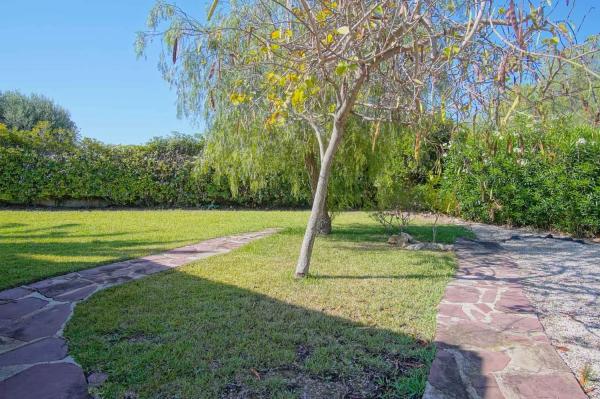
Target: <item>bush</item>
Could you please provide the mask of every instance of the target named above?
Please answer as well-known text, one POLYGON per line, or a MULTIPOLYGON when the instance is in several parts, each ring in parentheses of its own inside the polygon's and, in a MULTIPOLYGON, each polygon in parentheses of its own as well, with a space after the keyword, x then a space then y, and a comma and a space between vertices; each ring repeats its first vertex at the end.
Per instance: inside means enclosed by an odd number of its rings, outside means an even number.
POLYGON ((469 219, 491 223, 508 224, 518 226, 531 226, 547 229, 556 229, 582 236, 600 234, 600 153, 599 130, 588 127, 576 127, 564 121, 545 126, 536 126, 521 120, 513 127, 494 134, 487 134, 479 132, 462 132, 453 139, 443 173, 443 188, 446 194, 451 194, 454 199, 453 213, 469 219))
POLYGON ((192 136, 178 135, 166 138, 157 138, 144 145, 107 145, 89 138, 61 146, 62 131, 53 130, 45 123, 40 123, 31 131, 21 131, 0 126, 0 200, 10 203, 28 205, 44 200, 62 201, 69 200, 102 200, 111 205, 126 206, 191 207, 201 206, 227 205, 253 207, 262 206, 296 206, 307 204, 290 196, 290 185, 286 183, 286 179, 275 172, 269 178, 269 183, 262 190, 254 191, 241 184, 239 196, 231 196, 226 178, 214 176, 210 169, 206 170, 199 168, 205 142, 192 136))
POLYGON ((61 129, 64 131, 77 132, 77 125, 71 120, 70 114, 67 110, 53 102, 52 100, 40 95, 34 94, 27 96, 15 91, 8 91, 6 92, 0 92, 0 123, 4 124, 8 128, 20 130, 32 130, 39 122, 46 122, 53 129, 61 129))
MULTIPOLYGON (((439 121, 418 127, 419 135, 405 129, 386 128, 381 137, 362 135, 354 131, 337 164, 329 188, 337 208, 356 207, 387 210, 443 212, 482 222, 555 229, 583 236, 600 235, 600 130, 563 121, 541 126, 522 120, 500 132, 463 130, 439 121)), ((205 141, 192 136, 178 135, 166 138, 157 138, 144 145, 108 145, 89 139, 79 140, 68 130, 52 128, 48 122, 40 122, 31 130, 10 129, 0 124, 0 201, 19 204, 31 204, 44 200, 101 200, 116 206, 188 207, 229 205, 244 207, 306 207, 310 200, 308 177, 302 165, 284 163, 302 161, 279 159, 277 167, 263 168, 245 175, 217 173, 204 153, 205 141), (262 183, 253 187, 257 173, 262 183)), ((218 160, 228 162, 232 171, 237 160, 226 153, 218 153, 218 160)))

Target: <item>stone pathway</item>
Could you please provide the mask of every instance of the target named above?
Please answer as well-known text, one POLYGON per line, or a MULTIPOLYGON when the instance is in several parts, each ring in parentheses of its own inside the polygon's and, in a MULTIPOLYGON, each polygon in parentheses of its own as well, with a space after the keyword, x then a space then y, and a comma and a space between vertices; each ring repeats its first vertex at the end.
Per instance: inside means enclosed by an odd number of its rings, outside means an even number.
POLYGON ((105 377, 96 375, 86 377, 81 368, 68 354, 68 346, 62 335, 64 327, 73 313, 75 305, 100 290, 144 277, 162 271, 178 267, 194 261, 218 254, 226 253, 251 241, 275 233, 276 229, 268 229, 263 231, 218 238, 137 259, 120 262, 53 278, 0 292, 0 399, 72 399, 89 398, 87 389, 88 383, 96 383, 105 377))
POLYGON ((525 293, 531 302, 553 346, 572 371, 583 383, 589 398, 600 399, 600 245, 555 235, 551 238, 545 233, 478 224, 472 224, 471 228, 481 239, 498 241, 504 250, 508 251, 526 277, 521 280, 525 293))
POLYGON ((439 306, 436 337, 437 353, 431 369, 424 399, 502 398, 507 399, 525 398, 546 399, 587 399, 572 373, 551 344, 532 306, 524 292, 522 282, 522 272, 509 253, 496 242, 468 240, 461 239, 456 243, 455 249, 458 260, 458 270, 455 279, 447 286, 444 298, 439 306))

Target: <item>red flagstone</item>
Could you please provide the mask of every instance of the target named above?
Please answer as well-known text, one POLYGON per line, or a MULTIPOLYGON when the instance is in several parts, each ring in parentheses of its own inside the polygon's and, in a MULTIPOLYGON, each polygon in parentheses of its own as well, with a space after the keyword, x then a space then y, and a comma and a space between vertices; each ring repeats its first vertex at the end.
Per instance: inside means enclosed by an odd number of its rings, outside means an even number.
POLYGON ((519 283, 519 271, 517 266, 498 244, 467 240, 460 240, 455 246, 459 267, 454 281, 447 286, 445 294, 438 308, 436 342, 438 349, 430 373, 424 399, 529 399, 587 399, 573 375, 549 342, 531 304, 519 283))
POLYGON ((14 319, 22 317, 28 314, 45 306, 48 302, 38 298, 26 298, 22 299, 16 300, 2 304, 0 304, 0 314, 2 319, 14 319))

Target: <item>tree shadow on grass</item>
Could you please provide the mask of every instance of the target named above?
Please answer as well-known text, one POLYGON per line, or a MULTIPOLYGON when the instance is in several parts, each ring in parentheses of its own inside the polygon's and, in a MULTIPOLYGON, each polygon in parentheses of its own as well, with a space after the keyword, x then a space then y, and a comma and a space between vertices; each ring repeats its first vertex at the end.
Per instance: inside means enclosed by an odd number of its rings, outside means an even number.
POLYGON ((0 224, 0 229, 9 229, 21 227, 26 226, 27 225, 22 223, 18 223, 12 222, 14 223, 4 223, 0 224))
MULTIPOLYGON (((386 243, 390 234, 381 226, 377 225, 353 224, 349 224, 338 228, 334 228, 331 234, 327 236, 327 239, 333 240, 357 242, 376 243, 386 243)), ((464 227, 455 225, 437 225, 436 241, 443 243, 454 243, 458 237, 473 237, 473 233, 464 227)), ((423 241, 432 241, 433 237, 432 225, 410 225, 404 228, 404 231, 413 236, 416 240, 423 241)))
MULTIPOLYGON (((88 372, 105 371, 109 377, 101 392, 103 397, 122 397, 128 392, 130 396, 148 398, 169 397, 200 398, 421 398, 435 351, 433 343, 419 340, 403 332, 372 326, 279 300, 250 290, 177 272, 171 272, 101 293, 79 307, 67 330, 72 353, 88 372)), ((289 282, 299 291, 307 287, 301 282, 289 282)))
MULTIPOLYGON (((400 330, 392 330, 346 318, 339 317, 280 298, 275 298, 253 290, 202 278, 177 271, 136 282, 95 295, 86 303, 77 307, 76 315, 66 330, 72 352, 88 372, 105 371, 110 377, 102 389, 103 397, 113 397, 252 398, 299 397, 308 398, 417 398, 422 394, 434 352, 432 343, 422 341, 400 330)), ((147 242, 119 240, 97 248, 77 244, 69 253, 89 254, 91 249, 104 253, 131 251, 132 246, 152 244, 147 242)), ((378 229, 359 224, 337 232, 351 241, 375 239, 378 229)), ((353 295, 370 299, 370 291, 356 290, 353 295)), ((299 281, 294 290, 303 290, 307 287, 299 281)), ((434 279, 425 275, 417 277, 411 274, 408 278, 434 279)), ((292 228, 281 234, 296 234, 292 228)), ((360 276, 377 279, 387 276, 360 276)))
MULTIPOLYGON (((28 226, 27 224, 19 223, 6 223, 0 225, 0 230, 11 230, 17 228, 19 233, 33 233, 49 231, 55 233, 62 230, 80 226, 80 224, 74 223, 68 223, 38 228, 32 228, 23 230, 22 227, 28 226)), ((7 231, 0 231, 1 234, 12 234, 15 232, 7 231)))
POLYGON ((176 246, 188 242, 179 240, 167 241, 123 239, 133 232, 125 231, 106 233, 78 234, 76 229, 80 224, 64 224, 41 228, 27 228, 28 224, 18 223, 9 223, 0 226, 0 289, 12 287, 50 277, 89 268, 100 265, 150 254, 157 251, 153 248, 164 248, 170 246, 176 246))

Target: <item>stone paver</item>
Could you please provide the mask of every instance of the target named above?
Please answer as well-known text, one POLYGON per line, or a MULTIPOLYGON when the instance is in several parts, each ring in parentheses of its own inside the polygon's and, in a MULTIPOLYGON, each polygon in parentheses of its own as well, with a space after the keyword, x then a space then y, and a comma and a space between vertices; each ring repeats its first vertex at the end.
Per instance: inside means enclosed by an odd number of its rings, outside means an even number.
POLYGON ((480 224, 470 224, 470 227, 480 239, 498 242, 518 266, 524 277, 521 281, 525 293, 533 306, 546 334, 562 359, 569 367, 575 376, 584 382, 586 392, 591 399, 600 399, 600 275, 598 267, 600 263, 600 245, 553 233, 480 224), (584 378, 586 369, 591 372, 584 378))
POLYGON ((28 285, 0 292, 0 399, 79 399, 88 398, 88 383, 96 385, 104 380, 105 376, 97 375, 85 376, 82 369, 68 355, 67 345, 62 336, 63 328, 70 317, 77 302, 87 298, 97 291, 218 254, 226 253, 256 239, 275 233, 276 229, 218 238, 171 250, 164 253, 112 264, 48 279, 28 285))
POLYGON ((456 243, 455 248, 458 261, 458 270, 454 280, 449 284, 439 307, 436 338, 437 353, 431 369, 424 399, 464 399, 487 398, 510 399, 525 398, 546 399, 587 399, 574 376, 551 344, 532 306, 524 292, 521 280, 521 271, 510 255, 498 243, 463 239, 456 243))

